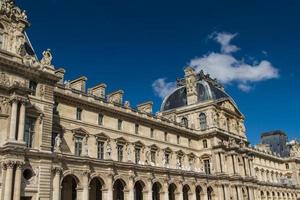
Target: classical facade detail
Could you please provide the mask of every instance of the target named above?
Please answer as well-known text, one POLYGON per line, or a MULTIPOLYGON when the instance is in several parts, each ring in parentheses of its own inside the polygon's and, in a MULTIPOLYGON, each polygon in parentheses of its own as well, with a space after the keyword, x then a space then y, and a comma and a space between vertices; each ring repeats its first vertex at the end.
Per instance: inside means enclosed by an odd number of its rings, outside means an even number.
POLYGON ((86 88, 87 77, 83 76, 71 81, 65 81, 65 70, 61 68, 56 70, 52 63, 53 56, 49 49, 43 52, 43 58, 39 61, 25 33, 28 23, 26 13, 15 5, 13 0, 0 0, 0 35, 3 42, 0 48, 0 160, 1 164, 0 183, 0 200, 119 200, 298 200, 300 196, 300 143, 296 140, 287 143, 287 136, 279 131, 263 134, 261 143, 254 146, 247 140, 244 122, 245 118, 232 98, 225 91, 221 84, 202 71, 198 73, 191 66, 184 69, 184 77, 177 79, 177 87, 163 100, 160 111, 156 114, 152 114, 153 102, 148 102, 135 106, 130 105, 129 101, 123 101, 124 92, 120 90, 106 94, 107 85, 102 83, 90 88, 86 88))

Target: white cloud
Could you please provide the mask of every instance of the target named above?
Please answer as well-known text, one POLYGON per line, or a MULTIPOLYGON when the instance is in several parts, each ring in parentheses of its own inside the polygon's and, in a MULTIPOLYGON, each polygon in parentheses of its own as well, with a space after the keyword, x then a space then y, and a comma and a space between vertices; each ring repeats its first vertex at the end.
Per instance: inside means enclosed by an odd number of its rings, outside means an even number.
MULTIPOLYGON (((231 42, 237 35, 236 33, 234 34, 222 32, 223 33, 214 33, 210 35, 210 38, 217 42, 221 45, 220 52, 212 52, 191 60, 189 64, 198 72, 201 70, 211 75, 211 77, 215 78, 219 81, 224 84, 230 84, 235 83, 239 89, 245 92, 248 92, 252 90, 252 86, 254 83, 271 79, 277 78, 279 77, 279 73, 278 69, 273 66, 271 62, 267 60, 263 60, 259 61, 255 60, 251 63, 247 63, 242 59, 237 58, 232 54, 237 51, 241 49, 236 46, 231 44, 231 42)), ((163 98, 171 92, 176 86, 175 82, 166 82, 166 78, 160 78, 155 81, 152 86, 156 94, 163 98)))
POLYGON ((153 91, 154 89, 155 94, 162 98, 163 98, 169 94, 174 90, 176 89, 176 83, 174 82, 166 82, 166 78, 160 78, 156 80, 155 80, 152 85, 153 91))
POLYGON ((228 53, 232 53, 237 51, 241 49, 240 48, 234 45, 230 44, 231 40, 235 38, 238 34, 237 33, 233 34, 224 32, 220 33, 216 33, 216 32, 212 34, 211 33, 210 38, 211 38, 218 42, 221 46, 221 52, 226 54, 228 53))

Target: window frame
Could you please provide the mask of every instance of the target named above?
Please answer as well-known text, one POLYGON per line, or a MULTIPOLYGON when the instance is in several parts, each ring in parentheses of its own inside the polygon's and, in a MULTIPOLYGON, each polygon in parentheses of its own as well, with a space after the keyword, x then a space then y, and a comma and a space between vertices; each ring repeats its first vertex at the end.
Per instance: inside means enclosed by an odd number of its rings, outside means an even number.
POLYGON ((207 129, 207 118, 206 114, 202 112, 202 113, 199 114, 199 120, 200 130, 204 131, 205 130, 207 129))
POLYGON ((76 120, 81 121, 82 121, 82 115, 83 109, 78 107, 76 109, 76 120))

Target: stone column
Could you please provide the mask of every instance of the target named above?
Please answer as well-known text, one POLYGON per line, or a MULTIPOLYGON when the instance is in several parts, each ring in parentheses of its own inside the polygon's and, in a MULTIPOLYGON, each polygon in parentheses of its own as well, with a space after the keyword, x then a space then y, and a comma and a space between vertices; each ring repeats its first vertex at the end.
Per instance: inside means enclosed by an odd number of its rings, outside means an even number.
POLYGON ((11 120, 10 123, 10 129, 9 140, 12 141, 16 140, 16 133, 17 117, 17 112, 18 102, 15 100, 12 101, 11 115, 10 120, 11 120))
POLYGON ((147 187, 147 192, 148 190, 147 196, 147 200, 152 200, 152 182, 151 178, 148 178, 147 187))
POLYGON ((134 198, 134 175, 133 177, 132 172, 128 172, 131 174, 128 181, 128 200, 133 200, 134 198))
POLYGON ((2 180, 1 191, 2 189, 1 196, 1 200, 5 200, 4 197, 5 185, 6 179, 6 175, 7 167, 6 163, 1 163, 2 171, 2 180))
POLYGON ((236 174, 240 175, 240 170, 239 165, 238 158, 236 154, 234 154, 235 166, 236 174))
POLYGON ((164 194, 163 195, 163 199, 161 200, 169 200, 168 188, 169 186, 168 181, 164 181, 163 188, 162 187, 164 194))
POLYGON ((62 169, 57 167, 58 168, 54 168, 53 171, 54 175, 53 182, 53 200, 60 200, 61 196, 60 198, 61 193, 60 189, 61 189, 60 181, 61 177, 61 173, 62 169))
POLYGON ((24 142, 24 136, 25 120, 25 112, 26 114, 25 107, 25 102, 21 102, 19 120, 18 138, 18 142, 24 142))
POLYGON ((196 200, 196 183, 193 183, 191 188, 190 189, 189 194, 190 192, 189 199, 192 200, 196 200))
POLYGON ((249 192, 249 200, 254 200, 254 194, 253 196, 254 192, 253 194, 253 188, 251 187, 248 188, 249 192))
POLYGON ((182 200, 183 198, 183 188, 182 183, 180 183, 178 184, 177 193, 174 195, 176 195, 175 198, 177 200, 182 200))
POLYGON ((16 162, 15 180, 14 185, 14 191, 13 200, 20 200, 21 196, 21 187, 22 171, 23 164, 22 162, 18 162, 17 164, 16 162))
POLYGON ((215 169, 217 173, 220 173, 221 171, 221 165, 220 160, 221 162, 219 152, 216 152, 214 158, 214 165, 216 169, 215 169))
POLYGON ((106 194, 103 199, 113 199, 113 173, 111 169, 108 173, 106 183, 105 183, 107 188, 106 189, 106 194))
POLYGON ((225 160, 225 156, 224 152, 221 152, 221 157, 222 169, 224 173, 227 173, 227 164, 225 160))
POLYGON ((82 196, 83 198, 81 199, 86 200, 84 199, 88 200, 89 198, 89 171, 84 171, 82 174, 82 181, 83 189, 82 196))
POLYGON ((10 160, 7 164, 7 168, 5 184, 4 197, 5 200, 11 200, 12 198, 12 194, 13 178, 13 167, 14 169, 15 162, 11 161, 10 160))

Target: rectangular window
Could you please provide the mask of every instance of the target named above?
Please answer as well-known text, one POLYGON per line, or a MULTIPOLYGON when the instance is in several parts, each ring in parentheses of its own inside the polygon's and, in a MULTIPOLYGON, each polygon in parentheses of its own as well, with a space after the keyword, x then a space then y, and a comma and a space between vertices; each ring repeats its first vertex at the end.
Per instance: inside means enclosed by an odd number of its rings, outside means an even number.
POLYGON ((33 143, 33 139, 35 127, 35 119, 30 117, 26 118, 25 122, 24 139, 27 147, 30 148, 31 148, 33 143))
POLYGON ((178 158, 178 167, 180 167, 181 169, 182 165, 182 156, 178 156, 177 160, 178 158))
POLYGON ((122 123, 123 121, 119 119, 118 122, 118 130, 122 130, 122 123))
POLYGON ((190 138, 188 141, 188 146, 191 147, 192 140, 190 138))
POLYGON ((170 156, 169 153, 165 153, 165 164, 169 164, 169 160, 170 156))
POLYGON ((82 120, 82 109, 81 108, 77 108, 76 113, 76 120, 82 120))
POLYGON ((140 160, 140 152, 141 152, 140 148, 135 148, 135 163, 138 164, 140 160))
POLYGON ((152 163, 156 163, 156 151, 152 150, 151 153, 151 161, 152 163))
POLYGON ((123 145, 117 145, 117 149, 118 161, 121 162, 123 161, 123 145))
POLYGON ((177 135, 177 144, 180 144, 180 137, 181 136, 177 135))
POLYGON ((150 130, 150 137, 153 138, 154 136, 154 129, 152 127, 150 130))
POLYGON ((98 157, 97 155, 98 159, 103 160, 104 158, 104 142, 102 141, 98 141, 97 147, 98 151, 98 157))
POLYGON ((211 174, 210 163, 210 161, 208 160, 204 160, 204 165, 205 173, 207 174, 211 174))
POLYGON ((139 125, 137 124, 135 124, 135 134, 139 134, 139 125))
POLYGON ((168 133, 166 131, 164 134, 164 141, 167 141, 168 139, 168 133))
POLYGON ((4 37, 3 33, 3 29, 1 29, 1 24, 0 26, 0 48, 3 48, 4 37))
POLYGON ((32 93, 31 94, 35 96, 36 95, 37 83, 34 81, 30 81, 29 84, 29 89, 30 89, 32 93))
POLYGON ((83 138, 81 137, 75 137, 75 155, 77 156, 81 156, 82 152, 82 142, 83 138))
POLYGON ((98 115, 98 125, 102 126, 103 124, 103 120, 104 116, 100 113, 98 115))

